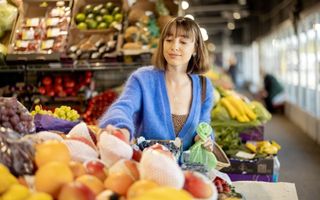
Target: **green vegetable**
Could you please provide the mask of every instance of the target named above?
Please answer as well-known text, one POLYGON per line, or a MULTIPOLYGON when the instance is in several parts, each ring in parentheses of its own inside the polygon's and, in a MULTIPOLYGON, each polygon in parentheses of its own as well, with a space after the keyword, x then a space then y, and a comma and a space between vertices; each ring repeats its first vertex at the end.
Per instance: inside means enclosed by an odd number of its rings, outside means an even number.
POLYGON ((4 30, 2 31, 11 30, 12 28, 13 22, 14 22, 16 18, 18 13, 18 9, 12 5, 3 3, 0 7, 0 29, 4 30))

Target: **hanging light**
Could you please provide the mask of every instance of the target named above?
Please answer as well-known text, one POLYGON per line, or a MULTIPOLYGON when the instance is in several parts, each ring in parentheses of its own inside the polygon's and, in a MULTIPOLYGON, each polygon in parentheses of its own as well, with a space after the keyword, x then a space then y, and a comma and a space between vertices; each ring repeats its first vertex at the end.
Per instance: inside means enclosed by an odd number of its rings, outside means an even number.
POLYGON ((232 22, 228 22, 227 26, 229 30, 234 30, 235 28, 235 24, 232 22))
POLYGON ((235 11, 233 14, 233 18, 236 19, 240 19, 241 18, 241 14, 239 12, 235 11))
POLYGON ((185 10, 189 8, 189 3, 186 1, 182 1, 181 3, 181 7, 184 11, 185 10))
POLYGON ((190 19, 194 20, 194 19, 193 15, 189 14, 185 15, 186 18, 190 18, 190 19))

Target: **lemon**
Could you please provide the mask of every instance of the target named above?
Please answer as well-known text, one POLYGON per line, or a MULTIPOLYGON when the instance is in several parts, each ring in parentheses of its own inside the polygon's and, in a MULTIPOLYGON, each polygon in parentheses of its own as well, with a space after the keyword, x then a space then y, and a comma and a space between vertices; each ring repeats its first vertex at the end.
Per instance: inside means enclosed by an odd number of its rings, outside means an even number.
POLYGON ((26 187, 22 185, 18 184, 14 184, 3 194, 2 199, 3 200, 22 200, 27 198, 30 194, 29 189, 26 187))
POLYGON ((50 195, 46 193, 40 192, 36 192, 34 193, 25 200, 53 200, 53 197, 50 195))
POLYGON ((10 173, 6 173, 0 172, 0 194, 1 194, 7 191, 13 184, 17 184, 18 182, 16 178, 11 174, 10 173))
POLYGON ((5 173, 10 173, 9 169, 4 165, 0 163, 0 174, 5 173))

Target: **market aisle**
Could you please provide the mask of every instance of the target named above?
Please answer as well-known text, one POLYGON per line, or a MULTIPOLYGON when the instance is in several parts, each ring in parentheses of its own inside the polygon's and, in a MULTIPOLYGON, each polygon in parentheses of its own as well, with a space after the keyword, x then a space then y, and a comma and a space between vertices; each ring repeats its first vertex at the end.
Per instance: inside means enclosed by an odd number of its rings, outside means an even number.
POLYGON ((320 186, 319 182, 320 178, 320 147, 296 126, 292 123, 283 115, 273 115, 273 119, 266 124, 265 135, 266 139, 274 139, 282 145, 282 149, 279 154, 279 159, 281 164, 279 182, 290 182, 295 183, 299 199, 300 200, 308 200, 318 198, 320 195, 320 186))

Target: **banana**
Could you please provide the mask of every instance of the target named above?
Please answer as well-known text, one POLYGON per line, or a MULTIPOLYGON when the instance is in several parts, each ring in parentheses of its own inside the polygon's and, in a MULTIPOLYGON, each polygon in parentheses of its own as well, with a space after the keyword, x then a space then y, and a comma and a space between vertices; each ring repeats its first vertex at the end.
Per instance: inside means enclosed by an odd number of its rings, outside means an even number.
POLYGON ((238 111, 241 116, 245 115, 244 109, 243 108, 240 103, 239 104, 240 99, 236 99, 235 97, 230 95, 231 96, 227 96, 226 98, 234 108, 238 111))
POLYGON ((235 119, 237 115, 238 115, 236 110, 230 103, 226 98, 223 98, 220 100, 222 105, 227 109, 231 117, 231 118, 235 119))
POLYGON ((248 149, 254 153, 258 152, 257 151, 257 149, 255 145, 251 143, 246 143, 245 145, 248 149))

